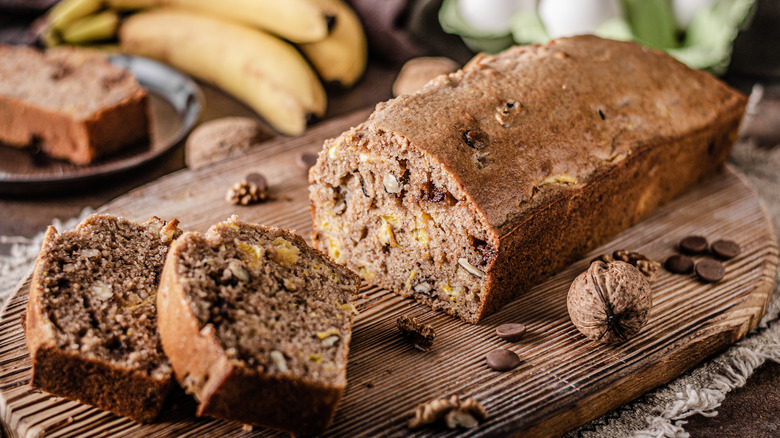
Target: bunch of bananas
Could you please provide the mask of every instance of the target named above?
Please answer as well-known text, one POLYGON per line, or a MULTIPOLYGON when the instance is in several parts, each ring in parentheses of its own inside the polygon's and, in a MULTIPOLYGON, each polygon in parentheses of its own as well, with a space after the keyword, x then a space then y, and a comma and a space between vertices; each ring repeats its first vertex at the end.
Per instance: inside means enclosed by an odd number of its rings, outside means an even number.
POLYGON ((327 97, 321 81, 340 83, 343 87, 350 87, 360 78, 366 66, 367 50, 366 38, 358 17, 342 0, 63 0, 50 9, 46 18, 47 26, 41 37, 45 45, 71 44, 85 45, 117 38, 121 51, 162 61, 197 78, 215 85, 246 103, 279 132, 288 135, 297 135, 303 132, 310 116, 322 116, 326 111, 327 97))

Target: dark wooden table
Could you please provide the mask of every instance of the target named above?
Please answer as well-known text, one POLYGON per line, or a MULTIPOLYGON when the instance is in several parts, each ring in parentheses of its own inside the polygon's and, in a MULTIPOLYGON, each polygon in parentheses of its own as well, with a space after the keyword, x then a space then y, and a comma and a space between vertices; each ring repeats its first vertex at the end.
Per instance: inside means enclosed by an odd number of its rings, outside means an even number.
MULTIPOLYGON (((16 197, 0 197, 0 235, 32 236, 41 231, 55 218, 66 219, 77 215, 87 206, 96 208, 136 187, 184 167, 184 149, 182 144, 158 160, 121 176, 97 183, 93 187, 74 193, 51 195, 16 197)), ((780 365, 769 362, 755 373, 744 387, 731 392, 718 410, 719 416, 708 418, 698 415, 691 418, 685 428, 694 437, 761 437, 780 436, 780 417, 776 414, 780 406, 780 365)), ((348 113, 354 109, 367 107, 391 97, 391 85, 400 66, 373 62, 364 77, 352 90, 329 90, 329 108, 325 119, 348 113)), ((771 97, 763 101, 750 132, 761 144, 771 147, 780 142, 780 97, 771 97)), ((201 84, 205 95, 206 105, 201 122, 227 115, 256 117, 251 110, 213 87, 201 84)), ((746 88, 750 82, 741 81, 740 88, 746 88)), ((8 248, 0 245, 0 253, 7 253, 8 248)))

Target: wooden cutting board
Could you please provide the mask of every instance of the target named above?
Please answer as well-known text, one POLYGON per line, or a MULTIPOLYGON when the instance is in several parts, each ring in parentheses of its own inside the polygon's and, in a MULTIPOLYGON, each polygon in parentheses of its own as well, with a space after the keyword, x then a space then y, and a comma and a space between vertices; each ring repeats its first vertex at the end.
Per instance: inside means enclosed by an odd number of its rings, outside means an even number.
MULTIPOLYGON (((753 190, 741 175, 727 167, 560 273, 537 286, 478 325, 471 325, 375 287, 364 286, 359 300, 348 370, 349 385, 326 436, 487 436, 517 434, 523 436, 556 436, 597 417, 676 377, 744 336, 765 313, 774 285, 778 260, 777 239, 770 221, 753 190), (660 262, 673 252, 676 241, 689 234, 736 240, 744 251, 736 258, 725 262, 726 277, 717 284, 703 284, 688 276, 663 272, 653 284, 654 304, 649 323, 636 337, 619 346, 598 345, 585 339, 569 321, 565 301, 569 285, 595 255, 619 249, 638 251, 660 262), (405 427, 416 404, 451 394, 474 397, 486 407, 491 418, 476 429, 452 432, 438 426, 410 431, 405 427), (434 326, 438 337, 431 352, 421 352, 402 340, 396 331, 395 319, 406 313, 434 326), (485 355, 497 347, 515 350, 523 360, 518 368, 501 374, 485 366, 485 355), (518 343, 506 343, 494 334, 495 327, 508 321, 527 324, 528 334, 518 343)), ((311 230, 306 175, 295 163, 298 151, 318 152, 323 141, 364 120, 369 111, 362 111, 314 127, 303 137, 274 140, 247 155, 194 171, 186 170, 168 176, 125 195, 102 207, 102 211, 144 221, 153 215, 169 219, 178 216, 184 229, 201 231, 235 213, 243 220, 294 228, 306 238, 311 230), (232 206, 223 199, 228 188, 251 170, 267 175, 274 201, 249 207, 232 206)), ((266 436, 274 433, 257 428, 252 432, 227 422, 193 417, 194 401, 180 391, 173 393, 159 423, 141 426, 123 418, 29 388, 30 362, 19 320, 26 304, 29 282, 23 282, 7 302, 0 316, 0 413, 9 433, 20 436, 128 435, 159 436, 266 436)))

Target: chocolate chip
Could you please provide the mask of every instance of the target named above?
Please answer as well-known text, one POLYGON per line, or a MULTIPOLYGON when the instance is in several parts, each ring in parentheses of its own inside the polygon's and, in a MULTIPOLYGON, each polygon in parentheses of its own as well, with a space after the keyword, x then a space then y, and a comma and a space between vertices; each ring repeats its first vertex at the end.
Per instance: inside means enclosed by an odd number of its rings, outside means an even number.
POLYGON ((516 367, 520 364, 520 357, 515 353, 506 349, 497 349, 487 354, 486 358, 486 362, 489 367, 497 371, 508 371, 516 367))
POLYGON ((463 133, 463 138, 468 146, 477 149, 482 149, 486 147, 489 143, 489 138, 487 134, 483 131, 477 130, 470 130, 463 133))
POLYGON ((699 236, 689 236, 682 239, 679 243, 679 249, 683 252, 687 254, 698 254, 703 252, 707 249, 708 243, 705 237, 699 236))
POLYGON ((311 153, 307 153, 299 152, 296 157, 296 163, 301 169, 307 170, 316 164, 317 158, 317 154, 311 153))
POLYGON ((740 246, 736 242, 728 240, 719 240, 711 244, 711 249, 714 254, 719 257, 723 259, 729 259, 735 257, 740 254, 741 250, 740 246))
POLYGON ((695 269, 695 273, 702 281, 709 282, 716 282, 722 279, 725 274, 725 270, 722 264, 712 259, 703 259, 696 264, 695 269))
POLYGON ((247 175, 244 179, 247 183, 255 185, 260 191, 266 191, 268 188, 267 179, 261 174, 256 172, 252 172, 247 175))
POLYGON ((693 260, 689 257, 685 255, 679 254, 675 254, 666 259, 664 266, 667 271, 678 274, 687 274, 692 272, 694 265, 693 260))
POLYGON ((503 339, 510 342, 516 342, 520 340, 524 335, 526 331, 526 327, 522 324, 518 323, 510 323, 501 325, 496 328, 496 334, 503 339))

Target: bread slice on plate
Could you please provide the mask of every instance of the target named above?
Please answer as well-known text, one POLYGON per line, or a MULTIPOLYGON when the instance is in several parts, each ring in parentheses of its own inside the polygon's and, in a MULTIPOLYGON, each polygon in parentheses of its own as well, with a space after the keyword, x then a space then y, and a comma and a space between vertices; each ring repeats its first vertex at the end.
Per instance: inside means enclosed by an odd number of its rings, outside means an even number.
POLYGON ((172 368, 163 353, 157 329, 156 294, 164 262, 171 242, 182 233, 177 227, 178 220, 167 222, 155 217, 142 225, 117 217, 95 214, 88 217, 73 230, 60 233, 53 227, 49 227, 35 266, 25 318, 25 334, 32 361, 32 385, 53 394, 82 402, 143 422, 151 421, 158 416, 172 382, 172 368))
POLYGON ((116 152, 123 148, 148 141, 150 137, 150 125, 147 93, 129 70, 111 64, 105 54, 95 50, 73 47, 61 47, 43 52, 31 47, 0 45, 0 139, 0 143, 24 148, 34 142, 47 155, 77 164, 88 164, 99 158, 116 152))
POLYGON ((198 414, 302 434, 320 433, 326 429, 346 384, 346 365, 353 317, 356 312, 353 302, 361 282, 357 276, 307 245, 302 238, 282 229, 240 222, 233 216, 228 221, 214 225, 204 234, 186 233, 173 245, 165 266, 158 296, 159 328, 165 352, 170 359, 178 382, 199 401, 198 414))

